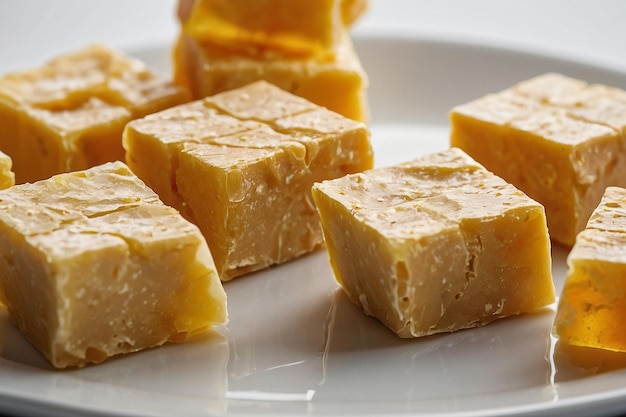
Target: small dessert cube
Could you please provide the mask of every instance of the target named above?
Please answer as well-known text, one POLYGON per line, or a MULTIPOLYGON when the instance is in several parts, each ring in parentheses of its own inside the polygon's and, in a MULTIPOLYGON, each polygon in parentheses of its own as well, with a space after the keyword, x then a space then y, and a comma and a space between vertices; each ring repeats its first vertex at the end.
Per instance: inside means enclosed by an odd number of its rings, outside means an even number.
POLYGON ((320 59, 316 57, 294 58, 237 55, 215 47, 210 48, 182 32, 174 48, 174 78, 177 83, 188 88, 196 99, 240 87, 258 80, 263 80, 354 120, 367 122, 369 115, 369 105, 367 99, 368 78, 348 36, 342 37, 336 49, 336 57, 332 60, 320 59))
POLYGON ((114 355, 137 351, 172 341, 180 341, 227 320, 226 297, 206 242, 197 227, 186 220, 174 209, 167 206, 121 162, 113 162, 76 172, 60 174, 39 182, 23 184, 0 191, 0 249, 0 302, 6 306, 11 319, 56 368, 75 367, 100 362, 114 355))
POLYGON ((554 240, 569 246, 573 245, 577 234, 584 228, 593 210, 599 202, 606 187, 611 185, 626 186, 626 92, 615 88, 590 84, 558 74, 550 73, 533 78, 496 94, 491 94, 453 109, 450 116, 452 130, 450 144, 461 148, 487 168, 511 183, 545 206, 550 234, 554 240))
POLYGON ((626 189, 617 187, 608 187, 599 205, 591 216, 587 226, 578 236, 568 258, 568 272, 560 297, 554 324, 554 333, 561 341, 570 345, 604 349, 613 351, 626 352, 626 331, 624 327, 624 318, 626 314, 626 285, 624 278, 626 271, 626 189))
POLYGON ((282 263, 320 247, 323 242, 318 216, 309 190, 314 182, 372 168, 373 156, 367 127, 282 90, 264 81, 259 81, 246 86, 147 116, 129 123, 124 134, 124 145, 127 151, 127 161, 132 170, 160 195, 164 202, 177 208, 190 220, 199 226, 208 242, 221 278, 225 280, 275 264, 282 263))
POLYGON ((47 178, 54 174, 85 169, 108 161, 123 160, 124 152, 121 143, 121 137, 124 126, 128 121, 190 100, 187 90, 152 72, 144 63, 99 45, 92 45, 81 50, 58 57, 37 69, 8 74, 0 78, 0 149, 12 158, 17 183, 31 182, 47 178))
POLYGON ((394 166, 379 168, 315 184, 313 188, 313 197, 319 212, 329 257, 336 279, 350 299, 401 337, 417 337, 483 325, 500 318, 531 311, 554 302, 554 288, 552 280, 550 244, 543 207, 512 186, 488 171, 456 147, 448 150, 394 166))
POLYGON ((299 56, 326 55, 333 52, 338 40, 351 24, 359 18, 367 8, 367 0, 267 0, 251 2, 247 0, 179 0, 178 15, 183 25, 183 30, 193 38, 208 43, 245 55, 261 53, 269 51, 275 55, 295 55, 299 56))

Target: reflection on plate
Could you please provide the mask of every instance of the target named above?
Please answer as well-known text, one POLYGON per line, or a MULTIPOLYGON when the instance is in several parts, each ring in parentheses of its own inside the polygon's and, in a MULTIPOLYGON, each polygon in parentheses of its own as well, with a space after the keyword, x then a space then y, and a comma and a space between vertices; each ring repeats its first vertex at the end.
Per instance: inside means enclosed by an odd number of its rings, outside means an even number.
MULTIPOLYGON (((336 285, 323 250, 290 263, 226 283, 231 320, 227 326, 184 345, 169 345, 78 370, 55 372, 10 323, 4 313, 0 313, 0 410, 6 413, 60 415, 213 416, 218 415, 357 415, 363 414, 460 416, 488 415, 597 415, 626 410, 626 364, 622 357, 599 358, 597 364, 587 352, 569 352, 549 338, 554 311, 547 308, 532 314, 501 320, 484 327, 414 340, 400 339, 349 302, 336 285)), ((379 167, 449 147, 447 113, 452 106, 507 87, 516 82, 549 71, 625 88, 626 74, 544 56, 407 35, 376 35, 358 36, 356 44, 371 81, 372 138, 379 167)), ((137 56, 167 72, 169 45, 132 51, 137 56)), ((559 291, 565 271, 566 249, 554 247, 554 276, 559 291)))

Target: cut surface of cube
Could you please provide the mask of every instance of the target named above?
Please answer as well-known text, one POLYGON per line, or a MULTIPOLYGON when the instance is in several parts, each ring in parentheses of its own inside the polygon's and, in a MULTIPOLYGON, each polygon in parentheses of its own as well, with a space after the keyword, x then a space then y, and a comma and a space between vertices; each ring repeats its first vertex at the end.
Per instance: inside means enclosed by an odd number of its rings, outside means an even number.
POLYGON ((552 282, 550 244, 543 207, 509 184, 489 172, 459 149, 453 148, 447 151, 430 155, 395 166, 374 169, 313 185, 313 196, 320 216, 330 262, 338 282, 353 302, 378 319, 401 337, 415 337, 479 326, 500 318, 534 310, 554 302, 554 287, 552 282))
POLYGON ((168 341, 180 341, 227 320, 226 297, 205 240, 197 227, 186 220, 174 209, 163 204, 155 193, 136 177, 123 162, 112 162, 83 171, 57 175, 39 182, 18 185, 0 192, 0 244, 3 254, 0 264, 0 300, 7 308, 10 317, 30 341, 58 368, 81 366, 102 361, 112 356, 160 345, 168 341))
POLYGON ((362 0, 318 0, 313 2, 306 0, 265 0, 252 2, 248 0, 182 0, 179 5, 179 15, 184 31, 194 39, 217 46, 241 55, 255 55, 267 53, 280 56, 296 56, 305 57, 313 55, 320 56, 332 55, 339 39, 349 26, 363 14, 367 7, 367 2, 362 0))
POLYGON ((141 62, 100 45, 92 45, 83 49, 57 57, 39 68, 8 74, 0 78, 0 149, 12 157, 16 183, 37 181, 58 173, 84 169, 110 161, 123 160, 124 152, 120 141, 124 125, 130 120, 189 100, 189 92, 153 72, 141 62))
POLYGON ((259 80, 264 80, 301 97, 357 121, 367 121, 369 117, 369 110, 367 98, 368 78, 348 36, 344 36, 337 47, 336 57, 333 61, 320 60, 313 58, 302 59, 250 57, 223 53, 219 50, 206 48, 196 40, 182 33, 174 49, 174 78, 176 82, 188 88, 196 99, 240 87, 259 80))
POLYGON ((490 170, 516 186, 545 206, 550 234, 554 240, 572 246, 578 233, 583 229, 593 210, 599 202, 606 187, 611 185, 626 186, 626 91, 586 82, 551 73, 533 78, 498 93, 488 95, 466 104, 455 107, 451 113, 451 145, 461 148, 490 170))
POLYGON ((164 202, 177 208, 189 219, 198 225, 206 237, 222 280, 281 263, 314 250, 323 244, 319 220, 309 190, 314 182, 364 170, 373 167, 373 154, 366 126, 323 108, 263 81, 160 112, 129 123, 124 134, 124 143, 130 168, 161 196, 164 202))
POLYGON ((554 324, 554 333, 558 336, 559 340, 571 345, 605 349, 613 351, 626 352, 626 332, 624 328, 624 317, 626 313, 626 285, 623 280, 626 273, 626 189, 618 187, 608 187, 599 205, 590 217, 587 227, 580 233, 568 257, 568 272, 560 297, 554 324))

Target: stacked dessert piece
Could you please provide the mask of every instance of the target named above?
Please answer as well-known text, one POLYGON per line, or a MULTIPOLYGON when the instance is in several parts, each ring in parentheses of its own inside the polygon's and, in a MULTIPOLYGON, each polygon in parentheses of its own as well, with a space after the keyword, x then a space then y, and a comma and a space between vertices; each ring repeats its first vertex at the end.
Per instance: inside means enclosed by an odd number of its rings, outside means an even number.
POLYGON ((263 80, 354 120, 366 121, 368 117, 367 94, 367 78, 352 44, 349 30, 367 8, 367 0, 327 0, 305 1, 271 0, 256 2, 241 0, 182 0, 179 4, 178 14, 181 30, 174 52, 174 77, 176 82, 189 88, 196 99, 242 86, 254 81, 263 80))

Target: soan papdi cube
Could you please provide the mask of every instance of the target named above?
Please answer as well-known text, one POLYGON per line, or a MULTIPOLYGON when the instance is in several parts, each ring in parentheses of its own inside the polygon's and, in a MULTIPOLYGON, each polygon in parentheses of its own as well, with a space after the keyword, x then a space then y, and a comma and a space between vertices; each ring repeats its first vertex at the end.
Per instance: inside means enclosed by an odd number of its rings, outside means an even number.
POLYGON ((77 172, 62 174, 31 184, 17 185, 0 193, 0 300, 7 308, 10 318, 55 367, 62 368, 100 362, 112 356, 160 345, 168 341, 182 341, 195 334, 227 320, 226 297, 206 243, 197 227, 186 220, 174 209, 167 206, 120 161, 77 172))
POLYGON ((369 117, 369 106, 367 98, 368 78, 348 36, 344 36, 337 47, 335 59, 330 61, 312 57, 303 58, 255 57, 234 55, 215 48, 207 48, 200 42, 183 33, 179 37, 174 49, 174 78, 176 82, 190 90, 196 99, 240 87, 258 80, 263 80, 354 120, 366 122, 369 117))
POLYGON ((626 91, 594 84, 551 73, 528 80, 496 94, 491 94, 455 108, 451 112, 451 145, 461 148, 490 170, 516 186, 545 206, 550 234, 554 240, 572 246, 577 235, 585 226, 593 210, 599 202, 606 187, 611 185, 626 186, 626 91))
POLYGON ((613 351, 626 352, 626 330, 624 322, 626 315, 626 283, 623 279, 626 275, 626 189, 617 187, 608 187, 599 205, 593 213, 585 229, 578 235, 575 243, 568 257, 568 271, 562 292, 560 297, 554 324, 554 332, 562 342, 572 345, 604 349, 613 351))
POLYGON ((12 157, 16 183, 37 181, 58 173, 84 169, 109 161, 124 160, 124 151, 120 142, 124 125, 130 120, 189 100, 189 92, 151 71, 143 62, 98 45, 93 45, 83 49, 57 57, 39 68, 8 74, 0 78, 0 149, 12 157))
POLYGON ((552 279, 550 244, 543 207, 509 184, 489 172, 459 149, 453 148, 447 151, 430 155, 395 166, 380 168, 313 185, 313 194, 320 216, 330 260, 336 279, 350 299, 401 337, 416 337, 483 325, 500 318, 531 311, 554 302, 555 297, 552 279))
POLYGON ((127 150, 127 161, 133 171, 161 196, 164 202, 177 208, 189 219, 198 225, 207 239, 221 278, 225 280, 275 264, 282 263, 320 247, 323 242, 319 221, 309 190, 314 182, 372 168, 373 154, 366 126, 323 108, 263 81, 259 82, 148 116, 129 123, 124 134, 124 145, 127 150))
POLYGON ((178 15, 183 26, 183 30, 193 38, 208 44, 212 47, 219 47, 232 53, 243 55, 255 55, 269 53, 275 56, 296 56, 305 57, 313 55, 327 57, 333 53, 340 39, 351 25, 367 10, 367 0, 265 0, 252 2, 248 0, 179 0, 178 15))
POLYGON ((174 78, 176 82, 188 88, 197 99, 239 87, 258 80, 264 80, 354 120, 367 121, 369 116, 367 96, 368 79, 351 42, 348 31, 349 27, 367 8, 367 0, 323 0, 314 2, 297 0, 271 0, 251 3, 246 0, 180 0, 178 11, 181 31, 174 49, 174 78))

